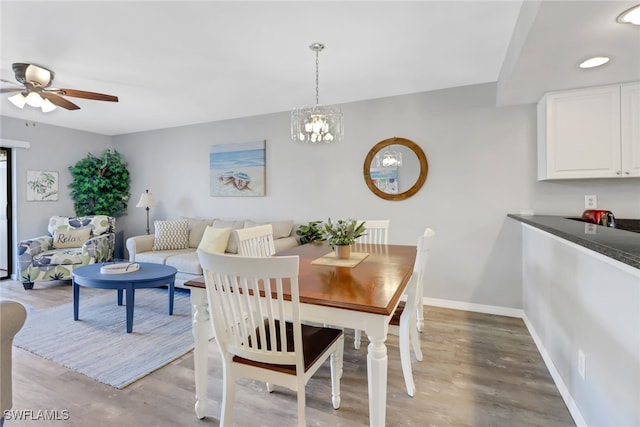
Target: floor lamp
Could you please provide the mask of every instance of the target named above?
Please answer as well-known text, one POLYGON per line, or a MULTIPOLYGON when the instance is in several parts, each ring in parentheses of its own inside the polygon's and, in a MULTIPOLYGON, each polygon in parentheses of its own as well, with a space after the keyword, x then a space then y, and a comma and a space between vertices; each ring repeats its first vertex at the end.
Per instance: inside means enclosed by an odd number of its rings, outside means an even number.
POLYGON ((148 189, 142 193, 140 198, 136 206, 137 207, 144 207, 146 211, 147 219, 147 223, 146 234, 148 235, 150 234, 149 221, 149 213, 150 207, 155 207, 155 202, 151 193, 150 194, 148 189))

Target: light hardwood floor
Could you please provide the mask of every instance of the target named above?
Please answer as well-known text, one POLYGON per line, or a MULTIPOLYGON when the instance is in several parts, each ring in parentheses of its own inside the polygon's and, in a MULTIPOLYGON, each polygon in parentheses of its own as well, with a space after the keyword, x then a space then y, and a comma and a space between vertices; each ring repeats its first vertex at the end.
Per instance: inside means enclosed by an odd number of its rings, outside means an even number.
MULTIPOLYGON (((387 342, 389 360, 387 414, 387 426, 575 426, 572 419, 521 319, 430 307, 425 307, 425 331, 420 335, 425 360, 413 363, 414 377, 418 391, 413 399, 406 394, 399 358, 398 337, 390 336, 387 342)), ((217 426, 220 411, 222 372, 217 348, 212 340, 209 349, 209 407, 206 419, 198 421, 193 410, 194 399, 193 356, 191 352, 120 391, 18 348, 14 348, 14 410, 69 410, 69 421, 6 421, 5 426, 67 426, 88 427, 111 426, 217 426)), ((353 331, 346 331, 344 373, 341 383, 341 409, 332 410, 329 367, 323 367, 307 385, 307 423, 314 426, 367 426, 368 422, 366 363, 366 344, 359 350, 353 349, 353 331)), ((296 426, 295 393, 279 387, 270 395, 262 382, 241 381, 236 390, 234 421, 236 426, 296 426)), ((71 286, 59 283, 37 284, 33 291, 24 291, 19 281, 0 281, 1 298, 15 299, 38 308, 47 308, 72 301, 71 286)), ((100 292, 105 290, 83 289, 83 293, 100 292)))

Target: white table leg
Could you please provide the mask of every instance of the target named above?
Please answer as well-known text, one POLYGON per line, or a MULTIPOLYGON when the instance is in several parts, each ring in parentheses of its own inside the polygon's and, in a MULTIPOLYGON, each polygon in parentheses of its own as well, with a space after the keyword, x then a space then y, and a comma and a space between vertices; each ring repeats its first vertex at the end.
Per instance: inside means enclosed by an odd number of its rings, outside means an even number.
POLYGON ((370 426, 375 427, 381 427, 385 425, 386 409, 387 381, 387 372, 388 364, 387 349, 385 344, 386 336, 384 332, 379 333, 378 331, 373 332, 367 331, 370 342, 368 346, 367 365, 368 382, 370 426))
POLYGON ((209 329, 208 324, 209 320, 209 316, 206 297, 206 289, 201 289, 191 288, 190 293, 190 297, 192 305, 192 312, 193 316, 192 329, 194 340, 194 360, 195 390, 196 396, 195 411, 198 418, 201 419, 205 418, 207 407, 207 379, 208 357, 208 333, 209 329))

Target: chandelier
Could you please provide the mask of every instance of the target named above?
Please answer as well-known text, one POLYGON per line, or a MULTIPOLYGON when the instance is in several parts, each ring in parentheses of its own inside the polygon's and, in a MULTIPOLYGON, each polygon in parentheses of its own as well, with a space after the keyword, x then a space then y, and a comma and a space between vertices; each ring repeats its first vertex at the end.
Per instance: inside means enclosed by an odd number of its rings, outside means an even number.
POLYGON ((375 167, 383 167, 387 168, 396 167, 401 167, 403 162, 402 161, 402 153, 399 151, 389 150, 385 150, 384 152, 376 154, 373 161, 375 167))
POLYGON ((343 115, 341 109, 335 106, 325 106, 319 104, 319 53, 326 47, 320 43, 313 43, 309 47, 316 55, 316 105, 312 107, 306 106, 294 109, 291 114, 291 136, 294 141, 318 143, 319 142, 329 143, 342 141, 343 135, 343 115))

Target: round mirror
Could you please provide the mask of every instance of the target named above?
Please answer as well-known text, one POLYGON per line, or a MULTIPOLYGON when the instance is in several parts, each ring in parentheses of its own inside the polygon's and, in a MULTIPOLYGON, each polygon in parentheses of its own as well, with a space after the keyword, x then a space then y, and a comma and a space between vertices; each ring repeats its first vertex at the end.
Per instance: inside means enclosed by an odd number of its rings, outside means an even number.
POLYGON ((386 200, 404 200, 415 194, 422 186, 426 180, 428 169, 428 165, 426 156, 420 147, 409 139, 393 137, 379 142, 370 150, 364 162, 363 173, 366 184, 373 193, 386 200))

